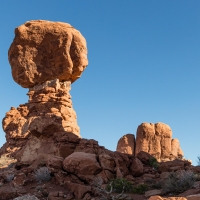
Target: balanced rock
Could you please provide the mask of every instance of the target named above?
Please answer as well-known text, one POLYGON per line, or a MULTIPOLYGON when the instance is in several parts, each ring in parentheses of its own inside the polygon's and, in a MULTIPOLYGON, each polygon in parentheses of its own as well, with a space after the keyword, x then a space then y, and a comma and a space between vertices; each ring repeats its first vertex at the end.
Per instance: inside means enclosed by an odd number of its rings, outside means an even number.
POLYGON ((55 145, 54 134, 61 135, 70 133, 80 137, 80 132, 75 111, 72 106, 71 96, 69 92, 71 88, 71 83, 81 76, 82 73, 88 64, 86 42, 81 33, 68 24, 59 22, 53 22, 41 20, 27 22, 15 29, 15 37, 13 42, 10 47, 8 55, 12 70, 12 74, 15 81, 23 87, 30 89, 28 93, 29 99, 28 103, 23 104, 16 108, 12 107, 3 120, 3 128, 6 134, 6 144, 1 148, 0 153, 10 153, 23 163, 30 163, 38 157, 40 153, 53 154, 61 157, 72 153, 70 148, 63 153, 62 147, 58 150, 55 145))
POLYGON ((164 161, 173 160, 177 158, 181 158, 183 157, 183 153, 180 147, 180 145, 178 139, 172 139, 172 132, 171 128, 167 125, 163 123, 155 123, 157 124, 149 123, 143 123, 139 126, 138 126, 136 138, 136 155, 141 151, 143 151, 148 153, 153 156, 159 161, 164 161))
POLYGON ((129 155, 134 155, 135 151, 135 136, 132 134, 127 134, 123 136, 119 139, 117 146, 117 151, 122 153, 131 154, 129 155))
POLYGON ((69 24, 60 22, 53 22, 41 20, 32 20, 34 21, 29 21, 15 29, 15 37, 13 42, 10 47, 8 55, 9 55, 9 60, 12 70, 13 79, 19 84, 23 87, 27 88, 31 88, 36 85, 40 84, 48 80, 53 80, 57 78, 61 81, 69 81, 73 82, 80 77, 82 73, 88 64, 87 56, 87 52, 86 41, 79 31, 78 31, 69 24))

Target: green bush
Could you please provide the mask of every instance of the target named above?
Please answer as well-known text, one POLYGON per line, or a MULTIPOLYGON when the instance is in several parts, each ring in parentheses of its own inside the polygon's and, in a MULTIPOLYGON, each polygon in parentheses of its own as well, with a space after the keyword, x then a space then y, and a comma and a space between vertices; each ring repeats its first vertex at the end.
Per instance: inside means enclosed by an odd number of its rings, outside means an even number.
POLYGON ((123 178, 117 178, 112 180, 111 180, 108 185, 106 189, 109 191, 110 191, 112 186, 113 193, 114 192, 118 193, 125 192, 131 192, 131 191, 133 187, 132 183, 127 180, 123 178))
POLYGON ((158 163, 156 158, 152 157, 153 158, 149 158, 149 165, 153 167, 154 169, 158 169, 159 164, 158 163))
POLYGON ((194 183, 196 179, 195 175, 192 171, 188 170, 189 171, 181 171, 173 172, 169 175, 168 179, 164 182, 163 191, 165 193, 170 193, 179 194, 193 187, 194 183))
POLYGON ((134 187, 133 186, 132 192, 136 194, 143 194, 148 190, 148 186, 145 184, 142 184, 138 185, 134 187))
POLYGON ((123 193, 125 188, 127 189, 127 187, 124 187, 124 182, 126 186, 127 185, 132 184, 125 179, 115 179, 109 182, 109 183, 107 187, 108 188, 102 187, 103 181, 101 177, 96 177, 93 182, 94 189, 98 195, 99 196, 99 200, 129 200, 132 198, 128 195, 123 193), (121 191, 121 193, 116 195, 116 194, 111 193, 113 192, 113 184, 117 182, 121 182, 118 184, 119 188, 123 188, 119 190, 118 191, 122 190, 121 191), (120 186, 121 184, 123 185, 122 187, 120 186))

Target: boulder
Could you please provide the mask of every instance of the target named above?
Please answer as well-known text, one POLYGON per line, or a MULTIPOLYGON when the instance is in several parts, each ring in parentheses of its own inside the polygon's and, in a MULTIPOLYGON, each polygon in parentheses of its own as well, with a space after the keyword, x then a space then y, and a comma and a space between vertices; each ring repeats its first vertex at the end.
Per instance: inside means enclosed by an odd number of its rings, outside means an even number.
POLYGON ((143 151, 141 151, 137 154, 137 158, 144 164, 148 165, 149 163, 149 159, 151 159, 155 158, 148 153, 143 151))
POLYGON ((110 172, 114 172, 115 166, 116 166, 115 161, 112 157, 106 154, 100 154, 99 157, 99 162, 101 166, 102 169, 112 171, 110 172))
POLYGON ((128 154, 133 155, 135 154, 135 136, 132 134, 127 134, 123 136, 119 139, 117 146, 117 149, 115 149, 119 152, 128 154))
POLYGON ((94 154, 87 153, 81 152, 74 152, 69 156, 64 159, 63 163, 63 167, 66 171, 76 175, 94 175, 98 174, 101 170, 101 168, 98 162, 97 161, 97 156, 94 154))
POLYGON ((17 196, 17 192, 15 188, 13 186, 9 185, 3 185, 5 186, 1 186, 0 189, 0 199, 5 200, 10 200, 16 197, 17 196))
POLYGON ((189 163, 187 161, 179 160, 172 160, 174 161, 161 162, 159 165, 158 170, 160 173, 165 172, 170 172, 179 170, 183 170, 185 169, 185 165, 186 167, 189 163))
POLYGON ((62 169, 64 159, 61 157, 55 156, 51 155, 53 156, 49 156, 46 162, 46 166, 53 172, 54 172, 58 171, 62 169))
POLYGON ((23 87, 27 88, 31 88, 36 85, 41 84, 46 81, 51 80, 58 79, 63 82, 64 81, 68 81, 73 82, 80 77, 82 73, 88 64, 87 56, 87 52, 86 41, 79 31, 78 31, 73 27, 69 24, 61 22, 54 22, 42 20, 31 20, 33 21, 28 21, 24 24, 20 26, 15 29, 15 37, 11 45, 8 53, 9 57, 9 61, 12 68, 12 75, 14 80, 23 87))
POLYGON ((143 173, 143 165, 141 161, 137 158, 133 158, 132 161, 132 165, 131 163, 129 170, 130 168, 130 171, 131 175, 136 176, 141 176, 143 173))

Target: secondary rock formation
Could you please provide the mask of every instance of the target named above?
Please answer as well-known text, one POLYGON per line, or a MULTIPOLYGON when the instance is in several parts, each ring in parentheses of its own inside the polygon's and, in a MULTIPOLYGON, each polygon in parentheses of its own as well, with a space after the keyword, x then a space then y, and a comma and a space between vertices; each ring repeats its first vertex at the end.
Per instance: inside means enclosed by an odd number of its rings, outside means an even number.
POLYGON ((179 144, 178 139, 172 139, 172 132, 171 128, 167 125, 163 123, 155 123, 157 124, 149 123, 143 123, 139 126, 138 126, 136 138, 136 156, 140 151, 144 151, 152 155, 159 161, 164 161, 173 160, 177 158, 181 158, 183 157, 183 153, 181 149, 179 144))
POLYGON ((56 146, 53 137, 55 133, 61 137, 68 133, 74 134, 80 137, 80 132, 77 123, 76 114, 72 106, 71 96, 69 92, 71 88, 71 83, 81 76, 82 73, 88 64, 86 42, 81 33, 68 24, 59 22, 54 22, 39 20, 35 21, 29 21, 15 29, 15 38, 9 49, 9 60, 11 65, 13 78, 21 86, 29 89, 28 95, 29 99, 28 103, 21 105, 17 108, 12 107, 3 120, 3 128, 6 133, 7 142, 1 150, 1 152, 5 152, 12 153, 21 161, 30 163, 41 153, 60 155, 59 150, 56 146))
POLYGON ((183 152, 181 149, 180 144, 178 139, 172 139, 172 132, 171 128, 167 125, 163 123, 155 123, 157 124, 149 123, 141 123, 143 124, 139 125, 137 130, 136 137, 136 141, 134 144, 134 136, 133 134, 129 134, 125 135, 118 141, 117 150, 118 151, 122 153, 126 153, 128 154, 135 155, 136 156, 139 152, 143 151, 148 153, 154 157, 159 161, 166 161, 183 158, 183 152), (133 149, 135 149, 135 154, 134 154, 133 149))
POLYGON ((122 136, 118 142, 117 147, 117 151, 119 152, 128 154, 133 155, 135 154, 135 136, 132 134, 127 134, 123 136, 122 136))

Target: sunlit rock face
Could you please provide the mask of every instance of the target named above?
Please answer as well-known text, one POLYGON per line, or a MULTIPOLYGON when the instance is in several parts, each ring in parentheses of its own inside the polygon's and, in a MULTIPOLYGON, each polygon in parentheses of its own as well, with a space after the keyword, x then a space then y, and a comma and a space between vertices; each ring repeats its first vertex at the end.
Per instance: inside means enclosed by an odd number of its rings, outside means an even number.
POLYGON ((15 37, 10 47, 8 54, 12 72, 13 79, 20 85, 25 88, 30 88, 28 93, 29 99, 28 103, 23 104, 16 108, 12 107, 10 111, 6 113, 6 115, 2 122, 6 137, 7 142, 0 151, 10 153, 17 156, 19 160, 23 160, 27 162, 38 156, 38 152, 44 151, 50 154, 59 155, 59 148, 56 148, 55 133, 57 137, 64 134, 71 134, 80 137, 80 130, 77 121, 76 113, 73 108, 70 94, 71 84, 79 78, 88 64, 86 41, 79 31, 74 28, 69 24, 58 22, 53 22, 41 20, 29 21, 15 29, 15 37), (26 156, 27 152, 30 156, 26 156))
POLYGON ((183 158, 183 152, 180 147, 180 143, 179 143, 178 139, 172 139, 172 131, 170 127, 166 124, 162 123, 155 123, 157 124, 149 123, 142 123, 142 124, 138 126, 136 137, 136 156, 140 151, 144 151, 155 157, 159 161, 166 161, 173 160, 179 158, 183 158))
POLYGON ((123 153, 137 156, 139 152, 145 152, 151 155, 157 159, 159 161, 168 161, 178 159, 182 159, 183 157, 183 152, 180 146, 179 140, 177 139, 172 139, 172 132, 171 128, 167 125, 159 122, 155 124, 151 123, 143 123, 137 127, 136 140, 134 135, 132 134, 127 134, 120 138, 117 145, 117 151, 123 153))
POLYGON ((53 80, 57 78, 61 81, 69 81, 73 82, 80 77, 82 73, 88 64, 87 56, 87 52, 86 41, 79 31, 74 28, 69 24, 60 22, 53 22, 41 20, 36 20, 32 21, 29 21, 15 29, 15 37, 11 45, 8 53, 10 65, 11 65, 13 78, 17 83, 26 88, 30 88, 34 86, 42 83, 48 80, 53 80))
POLYGON ((117 150, 119 152, 128 154, 133 155, 135 154, 135 136, 132 134, 127 134, 123 136, 122 136, 118 142, 117 147, 116 151, 117 150))

